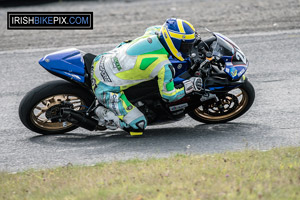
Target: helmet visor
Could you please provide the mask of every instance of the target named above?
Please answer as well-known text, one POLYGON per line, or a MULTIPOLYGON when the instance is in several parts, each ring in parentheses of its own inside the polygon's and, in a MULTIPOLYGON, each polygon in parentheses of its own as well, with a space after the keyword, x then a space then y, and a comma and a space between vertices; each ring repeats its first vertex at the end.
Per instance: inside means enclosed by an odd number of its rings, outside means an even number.
POLYGON ((180 48, 180 52, 186 56, 188 56, 191 52, 194 42, 188 42, 182 41, 180 48))

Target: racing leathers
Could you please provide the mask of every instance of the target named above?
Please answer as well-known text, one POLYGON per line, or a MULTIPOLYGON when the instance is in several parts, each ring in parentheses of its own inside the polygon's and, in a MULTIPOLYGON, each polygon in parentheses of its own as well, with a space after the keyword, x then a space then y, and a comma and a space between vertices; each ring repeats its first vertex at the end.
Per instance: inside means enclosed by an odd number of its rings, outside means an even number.
MULTIPOLYGON (((184 87, 177 89, 174 86, 171 68, 171 64, 168 58, 169 54, 159 40, 156 32, 160 30, 160 26, 155 26, 147 29, 144 35, 130 42, 123 42, 116 48, 106 53, 98 55, 94 60, 92 70, 92 86, 98 101, 115 115, 114 123, 121 128, 131 130, 134 132, 142 134, 147 125, 147 121, 142 112, 128 101, 123 91, 128 88, 143 82, 148 81, 157 77, 159 90, 162 97, 165 101, 171 102, 176 101, 185 96, 184 87)), ((102 115, 107 114, 108 110, 102 109, 101 111, 102 115)))

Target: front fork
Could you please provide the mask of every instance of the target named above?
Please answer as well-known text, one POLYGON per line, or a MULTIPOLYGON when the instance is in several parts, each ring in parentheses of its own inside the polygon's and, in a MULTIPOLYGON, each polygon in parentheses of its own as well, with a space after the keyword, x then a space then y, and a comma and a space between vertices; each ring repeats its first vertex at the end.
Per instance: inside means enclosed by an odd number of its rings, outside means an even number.
MULTIPOLYGON (((219 97, 223 94, 227 94, 230 91, 238 87, 244 83, 247 79, 244 74, 240 79, 240 80, 233 82, 229 82, 229 80, 224 79, 227 81, 222 80, 223 82, 223 83, 219 81, 220 82, 214 81, 213 83, 218 85, 217 87, 206 85, 205 90, 201 91, 202 92, 196 93, 200 96, 200 100, 201 104, 204 104, 208 102, 215 103, 217 104, 220 109, 223 109, 223 105, 219 97), (219 85, 223 85, 222 84, 226 86, 219 86, 219 85)), ((210 82, 212 82, 212 80, 207 81, 210 82)))

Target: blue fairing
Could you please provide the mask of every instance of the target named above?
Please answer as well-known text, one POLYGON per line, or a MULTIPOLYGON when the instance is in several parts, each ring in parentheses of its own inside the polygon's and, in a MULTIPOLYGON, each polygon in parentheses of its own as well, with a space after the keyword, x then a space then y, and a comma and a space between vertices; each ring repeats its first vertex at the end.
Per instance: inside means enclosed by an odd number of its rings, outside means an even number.
POLYGON ((73 48, 60 51, 55 52, 47 55, 39 61, 39 64, 45 68, 47 70, 51 72, 65 76, 75 81, 82 82, 82 84, 85 80, 85 68, 84 64, 83 57, 78 49, 73 48))
POLYGON ((176 77, 186 71, 190 68, 190 61, 187 59, 183 61, 179 61, 179 60, 170 56, 169 59, 175 69, 175 77, 176 77))
POLYGON ((175 69, 175 73, 174 82, 176 84, 178 84, 185 80, 179 77, 178 76, 183 73, 187 71, 190 67, 190 61, 187 59, 183 61, 179 61, 178 59, 174 58, 171 56, 170 55, 169 59, 172 64, 172 65, 175 69))
POLYGON ((249 63, 243 52, 241 50, 234 42, 225 36, 219 33, 214 33, 217 39, 217 43, 214 47, 213 54, 214 56, 222 58, 225 64, 225 68, 224 70, 232 79, 233 80, 239 80, 246 71, 248 67, 249 63))
POLYGON ((173 80, 175 84, 176 85, 181 83, 186 79, 183 79, 179 77, 175 77, 173 80))

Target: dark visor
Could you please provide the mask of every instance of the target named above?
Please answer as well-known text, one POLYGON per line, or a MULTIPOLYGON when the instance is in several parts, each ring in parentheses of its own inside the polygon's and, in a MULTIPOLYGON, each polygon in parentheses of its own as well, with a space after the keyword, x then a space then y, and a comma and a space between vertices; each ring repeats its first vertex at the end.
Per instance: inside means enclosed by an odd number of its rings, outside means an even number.
POLYGON ((192 47, 194 43, 192 42, 188 42, 190 43, 182 41, 181 45, 180 50, 181 53, 187 55, 185 56, 189 55, 192 49, 192 47))

